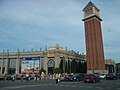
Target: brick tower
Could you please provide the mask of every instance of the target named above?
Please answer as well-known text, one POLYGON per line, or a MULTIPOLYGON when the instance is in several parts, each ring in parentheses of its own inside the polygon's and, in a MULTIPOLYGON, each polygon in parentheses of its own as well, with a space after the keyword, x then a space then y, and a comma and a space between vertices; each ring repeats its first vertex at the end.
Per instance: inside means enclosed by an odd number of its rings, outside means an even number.
POLYGON ((90 1, 83 10, 84 14, 84 20, 83 18, 85 30, 86 46, 86 50, 87 66, 87 73, 106 73, 105 67, 104 56, 103 43, 102 39, 101 24, 102 18, 101 20, 99 12, 100 10, 90 1))

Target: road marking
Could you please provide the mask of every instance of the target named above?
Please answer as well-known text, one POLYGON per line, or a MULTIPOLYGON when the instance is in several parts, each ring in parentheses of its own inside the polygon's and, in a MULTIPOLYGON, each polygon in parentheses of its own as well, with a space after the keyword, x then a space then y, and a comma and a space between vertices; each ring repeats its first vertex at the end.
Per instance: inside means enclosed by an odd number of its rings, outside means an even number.
POLYGON ((85 87, 83 86, 78 86, 81 87, 85 87))
POLYGON ((65 86, 63 85, 58 85, 61 86, 65 86))
POLYGON ((92 88, 94 86, 87 86, 87 88, 92 88))
POLYGON ((77 87, 75 84, 74 86, 70 86, 73 87, 77 87))
POLYGON ((54 85, 52 84, 47 84, 50 85, 54 85))
POLYGON ((120 83, 116 83, 116 84, 120 84, 120 83))
MULTIPOLYGON (((40 84, 38 85, 28 85, 16 86, 4 87, 1 88, 4 89, 16 89, 21 88, 32 87, 39 86, 43 86, 50 85, 48 84, 40 84)), ((57 86, 56 85, 56 84, 50 84, 51 85, 57 86)))
POLYGON ((52 84, 55 86, 57 86, 57 84, 52 84))
POLYGON ((104 89, 101 87, 94 87, 98 89, 104 89))
POLYGON ((104 87, 107 89, 111 89, 111 87, 104 87))
POLYGON ((37 85, 25 85, 27 86, 23 85, 25 86, 14 86, 8 87, 4 87, 2 88, 11 89, 15 89, 28 87, 39 86, 37 85))
POLYGON ((59 82, 62 83, 66 83, 73 84, 82 83, 80 82, 59 82))
POLYGON ((66 85, 64 86, 69 87, 71 85, 66 85))
POLYGON ((47 84, 42 84, 45 85, 49 85, 47 84))

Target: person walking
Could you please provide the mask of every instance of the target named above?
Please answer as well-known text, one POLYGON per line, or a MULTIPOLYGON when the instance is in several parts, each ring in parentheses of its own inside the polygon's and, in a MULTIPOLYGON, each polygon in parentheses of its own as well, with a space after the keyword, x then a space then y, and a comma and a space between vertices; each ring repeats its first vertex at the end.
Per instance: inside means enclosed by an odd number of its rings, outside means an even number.
POLYGON ((58 84, 58 74, 56 74, 56 84, 58 84))
POLYGON ((26 81, 30 80, 29 79, 29 75, 27 73, 26 75, 26 81))
POLYGON ((21 77, 21 81, 23 81, 24 75, 22 73, 21 77))

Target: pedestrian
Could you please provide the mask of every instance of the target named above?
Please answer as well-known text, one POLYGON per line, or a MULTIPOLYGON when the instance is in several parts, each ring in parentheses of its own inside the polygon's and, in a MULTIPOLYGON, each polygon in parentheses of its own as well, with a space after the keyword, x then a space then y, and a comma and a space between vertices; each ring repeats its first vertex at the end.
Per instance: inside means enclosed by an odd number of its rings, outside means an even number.
POLYGON ((58 84, 58 78, 56 78, 56 84, 58 84))
POLYGON ((26 75, 26 81, 30 80, 29 79, 29 75, 27 73, 26 75))
POLYGON ((4 75, 4 79, 6 82, 7 78, 7 74, 4 75))
POLYGON ((24 75, 22 73, 21 77, 21 81, 23 81, 23 79, 24 75))
POLYGON ((56 84, 58 84, 58 74, 56 74, 56 84))
POLYGON ((35 75, 35 80, 36 82, 38 77, 36 73, 35 75))

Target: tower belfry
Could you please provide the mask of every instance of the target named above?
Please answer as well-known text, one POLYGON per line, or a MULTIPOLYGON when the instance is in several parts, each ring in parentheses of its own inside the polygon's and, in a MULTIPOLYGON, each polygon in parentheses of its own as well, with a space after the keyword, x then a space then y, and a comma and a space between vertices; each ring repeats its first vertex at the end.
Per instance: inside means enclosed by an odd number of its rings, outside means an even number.
POLYGON ((102 20, 100 17, 99 11, 101 11, 90 1, 83 10, 84 12, 84 20, 92 17, 95 17, 98 18, 101 22, 102 20))
POLYGON ((103 43, 102 39, 101 24, 102 18, 101 20, 99 12, 100 10, 90 1, 85 7, 83 10, 84 14, 84 20, 83 18, 85 30, 86 47, 86 51, 87 65, 87 73, 104 73, 106 72, 105 67, 104 54, 103 43))

